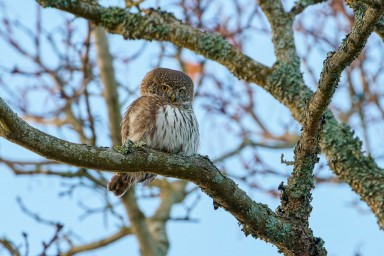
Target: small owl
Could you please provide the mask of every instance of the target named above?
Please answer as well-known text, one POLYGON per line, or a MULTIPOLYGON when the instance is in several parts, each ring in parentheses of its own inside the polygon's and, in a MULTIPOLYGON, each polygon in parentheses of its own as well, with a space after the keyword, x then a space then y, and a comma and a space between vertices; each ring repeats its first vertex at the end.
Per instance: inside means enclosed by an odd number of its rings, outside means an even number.
MULTIPOLYGON (((196 153, 198 148, 199 140, 199 133, 198 124, 192 106, 194 91, 194 86, 191 78, 182 72, 170 69, 162 68, 157 68, 147 73, 141 84, 140 90, 141 96, 132 103, 127 109, 124 115, 121 132, 123 145, 128 139, 134 142, 143 142, 150 147, 159 150, 171 153, 176 153, 188 156, 196 153)), ((117 196, 121 196, 133 185, 140 183, 147 185, 154 180, 157 175, 143 172, 138 172, 134 173, 116 173, 108 184, 107 188, 117 196)))

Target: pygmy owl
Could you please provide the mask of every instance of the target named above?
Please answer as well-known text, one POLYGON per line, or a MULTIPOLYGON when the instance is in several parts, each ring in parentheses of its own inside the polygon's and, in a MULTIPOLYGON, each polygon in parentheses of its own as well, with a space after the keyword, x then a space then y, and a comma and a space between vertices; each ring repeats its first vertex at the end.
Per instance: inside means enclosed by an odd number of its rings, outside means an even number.
MULTIPOLYGON (((193 83, 190 77, 182 72, 170 69, 162 68, 157 68, 147 73, 141 84, 140 90, 141 96, 132 103, 127 109, 123 117, 121 134, 123 145, 128 139, 134 142, 143 142, 150 147, 158 150, 185 155, 191 155, 197 152, 199 141, 199 133, 198 124, 192 106, 194 92, 193 83)), ((147 185, 155 179, 155 174, 140 172, 133 173, 116 173, 108 184, 107 188, 117 196, 121 196, 133 185, 140 183, 147 185)))

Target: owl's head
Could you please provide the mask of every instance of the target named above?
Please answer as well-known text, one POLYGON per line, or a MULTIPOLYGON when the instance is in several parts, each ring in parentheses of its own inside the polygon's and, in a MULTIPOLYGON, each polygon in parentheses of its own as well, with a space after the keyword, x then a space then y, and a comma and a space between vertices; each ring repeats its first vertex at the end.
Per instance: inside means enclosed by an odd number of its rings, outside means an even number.
POLYGON ((180 104, 193 101, 194 90, 194 86, 192 80, 189 76, 182 72, 170 69, 164 68, 156 68, 151 71, 147 73, 142 82, 140 90, 142 96, 151 95, 158 95, 166 97, 171 102, 176 104, 178 103, 180 104))

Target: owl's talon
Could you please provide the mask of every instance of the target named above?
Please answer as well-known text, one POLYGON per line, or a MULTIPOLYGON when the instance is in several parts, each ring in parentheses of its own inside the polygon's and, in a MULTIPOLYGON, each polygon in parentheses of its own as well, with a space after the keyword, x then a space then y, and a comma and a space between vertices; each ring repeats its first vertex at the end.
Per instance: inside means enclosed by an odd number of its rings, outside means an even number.
POLYGON ((124 149, 124 154, 127 154, 132 153, 132 149, 134 146, 134 142, 133 142, 130 140, 128 138, 122 146, 123 151, 124 149))
POLYGON ((122 154, 127 154, 132 153, 132 148, 134 145, 134 143, 130 140, 128 140, 121 146, 116 145, 112 147, 113 150, 122 154))
POLYGON ((145 148, 143 147, 147 144, 143 143, 145 142, 139 141, 131 145, 134 147, 137 148, 145 148))

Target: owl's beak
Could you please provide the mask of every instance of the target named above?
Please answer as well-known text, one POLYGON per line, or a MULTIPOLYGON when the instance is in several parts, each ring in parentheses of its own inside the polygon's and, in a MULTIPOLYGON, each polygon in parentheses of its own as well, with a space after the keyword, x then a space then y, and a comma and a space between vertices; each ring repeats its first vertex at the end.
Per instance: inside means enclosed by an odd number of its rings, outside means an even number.
POLYGON ((172 93, 170 98, 172 103, 173 103, 178 100, 178 97, 174 94, 176 93, 172 93))

